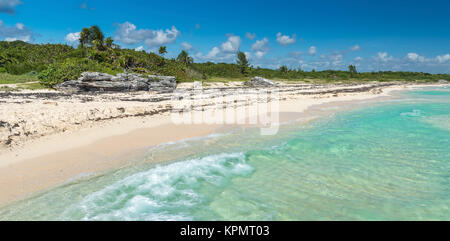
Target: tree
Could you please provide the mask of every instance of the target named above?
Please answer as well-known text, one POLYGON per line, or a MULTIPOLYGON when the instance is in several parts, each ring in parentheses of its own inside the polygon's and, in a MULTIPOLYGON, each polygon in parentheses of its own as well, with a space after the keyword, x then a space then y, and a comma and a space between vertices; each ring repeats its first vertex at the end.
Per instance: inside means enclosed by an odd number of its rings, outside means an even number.
POLYGON ((284 65, 280 67, 279 70, 281 73, 288 73, 289 70, 288 70, 287 66, 284 65))
POLYGON ((192 64, 193 62, 193 58, 189 56, 189 54, 184 50, 182 50, 178 56, 177 59, 177 61, 182 63, 186 65, 186 66, 192 64))
POLYGON ((97 40, 103 44, 104 42, 104 35, 98 26, 94 25, 95 26, 91 26, 90 31, 91 32, 90 37, 89 35, 91 41, 96 40, 97 40))
POLYGON ((83 28, 80 34, 80 37, 79 39, 80 45, 78 45, 82 48, 86 47, 89 43, 90 29, 88 28, 83 28))
POLYGON ((236 63, 238 64, 241 72, 241 74, 246 74, 249 66, 249 63, 246 56, 244 52, 239 51, 237 55, 236 63))
POLYGON ((351 78, 352 77, 358 73, 356 69, 356 66, 352 65, 349 65, 348 67, 350 74, 351 78))
POLYGON ((102 32, 98 26, 92 26, 89 28, 83 28, 80 34, 80 40, 79 38, 81 48, 90 47, 94 47, 98 49, 99 50, 104 50, 104 36, 102 32))
POLYGON ((161 55, 165 55, 163 54, 167 53, 166 46, 160 46, 159 50, 159 54, 161 55))

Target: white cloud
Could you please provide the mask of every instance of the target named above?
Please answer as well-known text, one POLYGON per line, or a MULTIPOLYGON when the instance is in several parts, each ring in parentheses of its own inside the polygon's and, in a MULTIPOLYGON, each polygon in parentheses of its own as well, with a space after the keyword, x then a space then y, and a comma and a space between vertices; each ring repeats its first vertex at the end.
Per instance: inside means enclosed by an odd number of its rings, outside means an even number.
POLYGON ((228 33, 227 37, 228 37, 227 41, 218 46, 213 47, 206 55, 204 55, 200 52, 195 55, 196 58, 201 60, 214 61, 218 62, 219 61, 227 61, 231 60, 236 57, 236 54, 239 50, 241 43, 242 42, 240 37, 228 33))
POLYGON ((210 52, 206 55, 206 58, 211 59, 216 58, 221 52, 219 48, 217 47, 213 47, 210 52))
POLYGON ((156 35, 154 38, 149 38, 145 40, 146 45, 151 46, 159 46, 165 44, 173 43, 180 34, 180 33, 173 25, 172 29, 166 29, 165 31, 161 30, 159 30, 155 31, 156 35))
POLYGON ((333 65, 336 66, 341 64, 343 60, 343 55, 341 54, 334 54, 330 56, 330 60, 333 65))
POLYGON ((353 51, 357 51, 361 50, 361 47, 359 45, 355 45, 349 48, 351 49, 349 50, 353 51))
POLYGON ((238 36, 232 35, 228 35, 228 40, 224 43, 221 45, 221 49, 223 52, 234 53, 238 51, 240 47, 241 43, 241 38, 238 36))
POLYGON ((449 61, 450 59, 450 54, 444 54, 446 55, 438 56, 437 55, 436 59, 439 63, 443 63, 449 61))
POLYGON ((290 37, 286 35, 281 35, 283 34, 279 32, 276 39, 280 44, 284 46, 292 44, 296 42, 296 37, 295 33, 292 37, 290 37))
POLYGON ((0 23, 0 39, 3 39, 7 41, 14 41, 19 40, 27 42, 29 42, 33 40, 33 34, 31 30, 25 27, 25 25, 21 23, 17 23, 16 25, 12 26, 5 26, 1 20, 0 23))
POLYGON ((192 45, 186 42, 182 42, 184 43, 181 43, 181 45, 184 50, 188 50, 192 49, 192 45))
POLYGON ((254 40, 256 38, 256 34, 254 33, 247 32, 246 34, 246 38, 251 39, 249 40, 254 40))
POLYGON ((419 55, 416 53, 408 53, 406 57, 409 60, 415 62, 425 62, 425 58, 424 57, 419 55))
POLYGON ((25 26, 24 25, 23 23, 16 23, 16 28, 20 30, 23 30, 25 26))
POLYGON ((359 62, 360 61, 364 60, 362 59, 364 58, 357 56, 359 57, 355 57, 354 60, 359 62))
POLYGON ((308 51, 309 54, 311 55, 315 55, 317 52, 317 48, 315 46, 311 46, 308 51))
POLYGON ((126 44, 132 44, 143 43, 150 47, 155 47, 175 42, 180 33, 173 25, 171 29, 161 30, 137 29, 135 25, 129 22, 126 22, 122 24, 118 24, 117 27, 114 39, 119 42, 126 44))
POLYGON ((21 1, 17 0, 0 0, 0 12, 6 13, 13 14, 15 13, 15 9, 17 5, 24 4, 21 1))
POLYGON ((247 59, 248 59, 252 58, 252 56, 250 52, 244 52, 245 55, 247 59))
POLYGON ((267 52, 260 51, 256 51, 255 54, 256 58, 260 59, 264 57, 267 53, 267 52))
POLYGON ((66 35, 65 40, 68 42, 73 44, 74 43, 78 42, 80 37, 80 32, 76 32, 74 33, 70 33, 66 35))
POLYGON ((256 57, 256 58, 260 59, 266 55, 269 51, 268 44, 269 40, 266 38, 261 39, 263 40, 257 40, 251 47, 251 49, 254 53, 256 57))
POLYGON ((11 37, 13 38, 9 37, 5 38, 5 41, 11 42, 19 40, 22 41, 26 42, 30 42, 31 40, 31 36, 27 35, 28 36, 16 37, 11 37))
POLYGON ((254 51, 264 51, 268 49, 267 45, 269 41, 267 38, 263 38, 262 40, 258 40, 252 45, 251 50, 254 51))
POLYGON ((378 52, 377 55, 378 58, 381 59, 386 59, 387 55, 388 55, 387 52, 378 52))
POLYGON ((393 58, 392 56, 388 56, 388 53, 386 52, 378 52, 376 57, 374 58, 379 61, 386 62, 392 60, 393 58))
POLYGON ((144 50, 144 47, 142 46, 138 46, 140 47, 135 48, 135 51, 140 51, 144 50))

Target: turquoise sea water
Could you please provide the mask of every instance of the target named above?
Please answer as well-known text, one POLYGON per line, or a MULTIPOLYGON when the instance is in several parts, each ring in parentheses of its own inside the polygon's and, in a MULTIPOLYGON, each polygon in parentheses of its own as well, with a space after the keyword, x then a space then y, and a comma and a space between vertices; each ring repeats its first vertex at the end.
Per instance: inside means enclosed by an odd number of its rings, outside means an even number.
POLYGON ((436 87, 402 93, 397 99, 375 103, 322 118, 305 126, 293 123, 283 126, 277 136, 261 137, 257 130, 236 131, 229 133, 164 145, 150 150, 149 157, 170 159, 170 153, 185 153, 185 157, 176 159, 168 165, 153 166, 144 161, 137 162, 135 166, 91 178, 83 178, 0 210, 0 219, 50 220, 450 220, 450 87, 436 87))

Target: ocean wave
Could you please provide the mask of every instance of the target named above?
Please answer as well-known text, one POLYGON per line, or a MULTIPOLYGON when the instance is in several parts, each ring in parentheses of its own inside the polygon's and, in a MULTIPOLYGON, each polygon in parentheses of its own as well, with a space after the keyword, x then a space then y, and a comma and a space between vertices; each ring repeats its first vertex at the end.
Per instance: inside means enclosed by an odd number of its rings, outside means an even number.
POLYGON ((190 210, 204 203, 208 200, 202 195, 200 190, 206 185, 216 189, 225 186, 233 177, 250 175, 254 171, 253 167, 246 163, 244 153, 224 153, 178 162, 163 166, 158 166, 149 170, 129 176, 86 197, 80 202, 69 207, 63 214, 60 219, 95 220, 193 220, 190 210))
POLYGON ((177 141, 171 141, 159 144, 152 146, 148 149, 148 152, 150 152, 161 149, 169 149, 173 150, 177 149, 181 149, 189 146, 190 142, 200 141, 205 140, 213 139, 226 136, 230 134, 231 133, 213 133, 208 135, 197 137, 188 138, 177 141))

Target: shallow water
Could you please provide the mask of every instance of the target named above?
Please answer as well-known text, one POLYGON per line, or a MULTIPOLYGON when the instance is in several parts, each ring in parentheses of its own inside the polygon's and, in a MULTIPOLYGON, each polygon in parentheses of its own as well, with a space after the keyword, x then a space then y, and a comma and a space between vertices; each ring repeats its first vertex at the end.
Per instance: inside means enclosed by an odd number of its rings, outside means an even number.
POLYGON ((450 89, 446 87, 434 87, 402 93, 400 98, 359 108, 319 120, 305 126, 293 123, 283 126, 277 136, 262 138, 257 130, 234 131, 230 133, 177 143, 171 143, 149 150, 149 158, 170 158, 171 153, 182 153, 186 156, 166 165, 155 166, 145 162, 137 162, 135 166, 91 178, 86 178, 67 184, 0 210, 0 219, 63 220, 450 220, 450 89))

